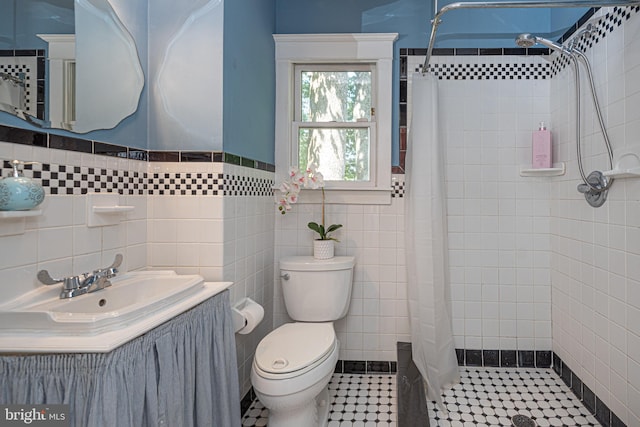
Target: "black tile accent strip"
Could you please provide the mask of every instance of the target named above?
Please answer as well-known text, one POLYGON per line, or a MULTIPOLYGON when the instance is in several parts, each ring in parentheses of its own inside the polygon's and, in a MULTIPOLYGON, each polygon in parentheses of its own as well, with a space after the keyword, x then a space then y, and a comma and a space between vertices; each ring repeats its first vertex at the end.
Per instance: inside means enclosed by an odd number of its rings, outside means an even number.
POLYGON ((25 145, 44 147, 48 147, 48 134, 24 129, 5 126, 0 125, 0 141, 25 145))
POLYGON ((466 349, 465 352, 465 358, 466 366, 483 366, 482 351, 483 350, 472 350, 466 349))
POLYGON ((535 367, 535 362, 534 351, 527 350, 523 351, 521 350, 519 351, 518 352, 518 366, 521 367, 526 367, 530 368, 535 367))
POLYGON ((455 349, 459 366, 507 367, 524 367, 551 368, 552 352, 550 351, 496 350, 455 349))
POLYGON ((503 367, 516 367, 518 366, 517 357, 517 352, 514 350, 500 350, 500 366, 503 367))
POLYGON ((213 152, 180 152, 180 162, 213 162, 213 152))
POLYGON ((343 373, 356 374, 362 374, 366 373, 366 365, 367 367, 366 361, 343 361, 343 373))
POLYGON ((86 140, 72 137, 50 134, 49 137, 49 148, 56 149, 79 152, 88 153, 92 153, 92 144, 86 140))
POLYGON ((124 158, 128 158, 128 152, 127 148, 122 146, 105 143, 99 142, 93 142, 93 153, 96 154, 124 158))
POLYGON ((179 162, 180 158, 180 153, 176 151, 177 152, 167 151, 151 151, 148 153, 149 157, 149 162, 179 162))
POLYGON ((488 367, 499 367, 500 365, 500 355, 498 350, 483 350, 483 366, 488 367))
POLYGON ((536 351, 535 354, 535 366, 538 368, 549 368, 553 365, 551 360, 552 359, 550 351, 536 351))
POLYGON ((395 361, 371 361, 349 360, 338 360, 333 373, 356 374, 388 374, 397 372, 398 366, 395 361))
POLYGON ((618 416, 610 410, 604 402, 587 386, 581 380, 562 360, 554 351, 552 358, 554 370, 561 378, 564 382, 583 403, 585 407, 589 410, 604 427, 626 427, 626 424, 620 420, 618 416))
POLYGON ((228 163, 270 172, 275 172, 275 165, 224 152, 152 151, 134 148, 80 138, 60 135, 7 126, 0 124, 0 142, 4 142, 64 150, 125 158, 142 161, 183 162, 207 162, 228 163))

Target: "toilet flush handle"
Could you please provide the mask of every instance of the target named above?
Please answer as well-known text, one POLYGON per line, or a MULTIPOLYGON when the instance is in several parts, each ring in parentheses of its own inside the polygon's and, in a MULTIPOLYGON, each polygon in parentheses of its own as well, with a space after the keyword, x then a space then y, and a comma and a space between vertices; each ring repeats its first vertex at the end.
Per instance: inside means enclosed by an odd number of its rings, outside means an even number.
POLYGON ((290 277, 289 273, 285 273, 280 276, 283 280, 289 280, 290 278, 290 277))

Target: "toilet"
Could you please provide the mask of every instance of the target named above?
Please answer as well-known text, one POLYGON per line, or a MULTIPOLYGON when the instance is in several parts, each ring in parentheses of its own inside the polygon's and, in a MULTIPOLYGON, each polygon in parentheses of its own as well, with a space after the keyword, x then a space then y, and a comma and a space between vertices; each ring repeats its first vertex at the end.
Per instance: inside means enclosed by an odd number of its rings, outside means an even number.
POLYGON ((346 316, 350 304, 355 257, 347 256, 321 260, 308 256, 293 256, 281 259, 279 264, 282 289, 286 309, 293 322, 282 325, 264 337, 257 347, 252 365, 251 380, 256 395, 269 412, 268 427, 321 427, 327 425, 329 408, 328 384, 334 371, 339 353, 339 345, 332 322, 346 316))

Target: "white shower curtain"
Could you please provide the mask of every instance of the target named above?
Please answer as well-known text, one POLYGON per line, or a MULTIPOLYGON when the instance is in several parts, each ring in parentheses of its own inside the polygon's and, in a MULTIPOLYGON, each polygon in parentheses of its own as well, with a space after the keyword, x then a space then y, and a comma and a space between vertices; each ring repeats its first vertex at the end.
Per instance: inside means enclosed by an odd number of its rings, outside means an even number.
POLYGON ((406 189, 406 242, 408 297, 413 360, 426 382, 428 399, 436 401, 442 408, 441 395, 445 388, 459 380, 459 374, 452 332, 450 309, 446 205, 444 178, 444 155, 438 131, 438 91, 436 77, 429 73, 425 75, 416 72, 411 79, 411 113, 405 171, 406 189))

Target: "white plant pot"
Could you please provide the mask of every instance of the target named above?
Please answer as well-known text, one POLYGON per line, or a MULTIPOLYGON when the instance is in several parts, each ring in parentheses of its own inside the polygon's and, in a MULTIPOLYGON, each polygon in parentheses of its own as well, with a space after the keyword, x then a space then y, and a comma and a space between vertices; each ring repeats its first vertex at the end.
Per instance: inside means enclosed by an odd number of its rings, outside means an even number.
POLYGON ((313 248, 314 258, 319 259, 329 259, 334 257, 334 240, 314 240, 314 246, 313 248))

